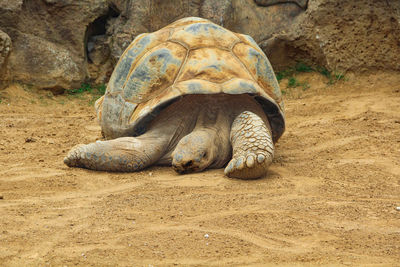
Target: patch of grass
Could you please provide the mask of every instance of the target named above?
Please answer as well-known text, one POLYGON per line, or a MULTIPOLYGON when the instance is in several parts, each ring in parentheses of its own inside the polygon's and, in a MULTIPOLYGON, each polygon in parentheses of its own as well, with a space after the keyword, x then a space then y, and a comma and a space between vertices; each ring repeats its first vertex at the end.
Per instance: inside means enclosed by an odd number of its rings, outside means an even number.
POLYGON ((95 105, 94 104, 97 100, 98 99, 102 96, 100 95, 92 95, 91 99, 90 99, 88 104, 91 106, 95 105))
POLYGON ((294 69, 292 68, 288 68, 288 69, 280 71, 276 73, 276 77, 279 83, 282 79, 283 79, 292 77, 294 73, 294 69))
MULTIPOLYGON (((284 79, 288 79, 288 88, 302 87, 303 92, 304 91, 311 87, 307 81, 303 82, 298 82, 295 76, 296 74, 303 73, 317 72, 324 76, 328 79, 327 85, 331 85, 341 80, 347 80, 344 74, 340 72, 332 72, 325 68, 320 66, 312 67, 308 65, 303 62, 297 62, 296 65, 283 70, 276 73, 276 77, 279 83, 284 79)), ((284 94, 288 92, 282 92, 284 94)))
POLYGON ((77 95, 85 93, 91 93, 99 95, 103 95, 105 93, 106 89, 106 85, 104 84, 94 85, 94 86, 88 83, 83 83, 80 88, 66 90, 66 93, 70 95, 77 95))
POLYGON ((312 67, 302 62, 298 62, 295 66, 287 68, 287 69, 280 71, 276 73, 276 77, 279 83, 282 79, 288 78, 286 79, 288 79, 292 78, 295 74, 300 73, 306 73, 316 71, 312 67))
POLYGON ((290 77, 288 80, 288 87, 291 88, 301 87, 303 91, 304 91, 310 88, 310 86, 308 82, 307 81, 303 82, 299 82, 295 77, 290 77))
POLYGON ((309 66, 302 62, 298 62, 295 66, 295 68, 296 72, 301 73, 307 72, 311 72, 316 71, 310 66, 309 66))
POLYGON ((302 90, 304 91, 310 88, 311 87, 309 83, 308 82, 304 82, 300 84, 302 86, 302 90))
POLYGON ((334 72, 334 79, 337 81, 343 80, 345 81, 347 80, 344 74, 340 72, 334 72))
POLYGON ((92 97, 89 102, 89 105, 94 105, 95 101, 105 94, 106 90, 106 86, 105 84, 101 84, 96 86, 96 91, 94 92, 93 93, 92 97))
POLYGON ((331 72, 324 67, 317 66, 319 67, 315 68, 317 69, 315 70, 324 76, 328 78, 331 76, 331 72))
POLYGON ((100 84, 94 85, 87 83, 83 83, 80 88, 67 90, 66 91, 68 99, 75 98, 77 98, 83 100, 89 100, 88 103, 91 107, 98 98, 105 94, 107 86, 104 84, 100 84))
POLYGON ((72 95, 76 95, 81 94, 87 92, 91 92, 93 88, 92 87, 91 85, 87 83, 83 83, 80 88, 74 89, 70 89, 66 90, 67 94, 72 95))
POLYGON ((83 83, 80 88, 74 89, 66 90, 69 99, 73 97, 76 98, 83 99, 81 100, 87 99, 87 94, 91 95, 89 99, 89 105, 93 105, 95 101, 103 95, 104 95, 106 90, 106 84, 92 85, 88 83, 83 83))
POLYGON ((288 80, 288 87, 294 88, 292 87, 297 87, 299 83, 295 77, 290 77, 288 80))
POLYGON ((334 84, 339 81, 342 80, 346 80, 345 76, 344 74, 340 72, 336 72, 336 71, 332 73, 332 72, 323 67, 319 67, 318 69, 317 67, 317 71, 321 74, 327 78, 328 78, 328 80, 327 84, 330 85, 334 84))
POLYGON ((100 84, 97 88, 99 94, 104 95, 106 91, 106 85, 104 84, 100 84))

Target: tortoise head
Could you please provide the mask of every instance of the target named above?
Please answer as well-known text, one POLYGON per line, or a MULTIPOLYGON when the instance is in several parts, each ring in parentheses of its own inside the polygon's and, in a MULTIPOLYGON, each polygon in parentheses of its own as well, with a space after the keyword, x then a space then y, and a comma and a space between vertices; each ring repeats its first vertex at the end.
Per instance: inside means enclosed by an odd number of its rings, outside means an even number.
POLYGON ((175 171, 181 174, 201 171, 208 167, 212 162, 211 162, 214 158, 215 151, 216 147, 214 143, 214 136, 207 131, 199 130, 193 132, 181 139, 177 146, 172 154, 172 165, 175 171))

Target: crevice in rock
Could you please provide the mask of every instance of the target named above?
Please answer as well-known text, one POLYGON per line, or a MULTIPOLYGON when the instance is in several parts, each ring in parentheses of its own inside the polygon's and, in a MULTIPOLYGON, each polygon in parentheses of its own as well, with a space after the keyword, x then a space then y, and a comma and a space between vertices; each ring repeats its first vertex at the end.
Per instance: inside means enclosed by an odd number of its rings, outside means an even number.
POLYGON ((308 0, 254 0, 257 5, 262 6, 266 6, 264 7, 280 4, 285 4, 290 3, 295 4, 306 11, 308 4, 308 0))
POLYGON ((110 5, 106 13, 100 16, 87 26, 84 40, 85 58, 88 65, 89 79, 92 81, 99 83, 103 83, 106 78, 108 78, 110 55, 110 49, 108 44, 108 40, 107 29, 109 26, 111 20, 116 18, 120 15, 120 11, 113 5, 110 5), (101 81, 97 80, 101 77, 101 81))
POLYGON ((98 38, 106 35, 107 27, 107 23, 109 19, 119 17, 120 13, 116 8, 115 6, 111 5, 110 5, 108 9, 107 13, 99 17, 92 22, 87 27, 85 35, 85 53, 87 61, 91 63, 94 61, 90 57, 90 53, 93 51, 96 41, 98 38))

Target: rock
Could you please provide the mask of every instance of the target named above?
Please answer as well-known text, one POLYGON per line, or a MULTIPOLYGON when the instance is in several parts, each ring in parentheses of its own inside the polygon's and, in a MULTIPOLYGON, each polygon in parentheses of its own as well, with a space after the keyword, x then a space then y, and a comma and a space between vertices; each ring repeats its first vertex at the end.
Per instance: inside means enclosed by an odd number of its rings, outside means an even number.
POLYGON ((7 73, 7 65, 8 57, 10 53, 11 49, 11 40, 9 36, 7 34, 0 30, 0 89, 1 89, 7 86, 7 79, 6 81, 7 73))
POLYGON ((11 0, 13 1, 7 0, 0 0, 0 12, 5 11, 15 11, 19 10, 22 6, 23 0, 11 0))
POLYGON ((288 31, 295 23, 298 16, 305 11, 296 4, 292 3, 294 1, 286 1, 290 3, 280 4, 276 4, 272 6, 265 7, 257 5, 253 0, 235 0, 231 2, 233 6, 232 22, 229 23, 233 31, 247 34, 253 37, 256 42, 259 43, 269 39, 276 33, 288 31))
POLYGON ((180 18, 191 16, 198 16, 206 18, 231 30, 252 36, 269 58, 275 70, 281 69, 294 64, 298 61, 323 66, 331 70, 345 71, 382 70, 400 70, 400 1, 394 0, 377 1, 365 0, 354 1, 350 0, 217 0, 137 0, 133 1, 117 0, 29 0, 0 0, 0 87, 10 81, 16 81, 50 89, 56 93, 68 89, 79 87, 82 82, 106 83, 116 63, 123 52, 136 36, 144 32, 153 32, 180 18))
POLYGON ((5 63, 7 59, 11 49, 11 40, 9 36, 7 34, 0 30, 0 67, 2 67, 5 63))
POLYGON ((97 84, 102 84, 107 82, 107 79, 111 74, 113 67, 113 65, 110 59, 110 49, 108 43, 108 36, 104 35, 98 35, 94 36, 91 36, 88 41, 87 45, 87 49, 88 65, 89 76, 92 81, 97 84))
POLYGON ((400 70, 400 2, 395 0, 381 1, 360 0, 356 1, 315 0, 309 1, 307 11, 298 16, 288 31, 275 33, 271 38, 260 41, 260 45, 269 57, 275 68, 281 68, 296 61, 304 61, 327 67, 330 70, 348 71, 387 70, 400 70))
POLYGON ((222 0, 218 1, 212 0, 205 0, 199 8, 199 16, 202 17, 206 18, 224 27, 231 28, 234 26, 232 22, 232 17, 234 12, 233 8, 232 1, 228 0, 222 0))
POLYGON ((13 44, 13 50, 9 56, 8 63, 9 75, 6 79, 34 85, 38 87, 53 89, 70 89, 78 86, 89 78, 86 57, 86 35, 88 26, 98 18, 107 13, 109 8, 107 0, 86 0, 82 1, 68 0, 57 1, 47 0, 35 0, 29 1, 15 0, 11 1, 0 0, 0 28, 10 36, 13 44))
POLYGON ((305 9, 307 8, 308 0, 254 0, 257 5, 264 6, 272 6, 277 4, 292 3, 296 4, 297 5, 303 9, 305 9))
POLYGON ((79 86, 81 81, 85 78, 85 70, 81 67, 84 63, 83 59, 75 56, 72 51, 47 40, 31 34, 18 33, 14 42, 15 47, 14 52, 10 54, 9 66, 10 72, 13 73, 13 80, 30 83, 43 88, 58 88, 56 87, 69 88, 75 86, 79 86))

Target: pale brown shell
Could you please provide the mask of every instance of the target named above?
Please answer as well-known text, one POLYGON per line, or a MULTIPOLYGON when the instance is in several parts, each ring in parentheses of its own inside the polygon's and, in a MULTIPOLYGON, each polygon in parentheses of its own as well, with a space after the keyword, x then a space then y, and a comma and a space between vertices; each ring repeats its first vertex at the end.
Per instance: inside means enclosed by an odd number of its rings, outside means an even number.
POLYGON ((147 123, 153 118, 164 108, 184 95, 193 94, 251 94, 262 106, 271 124, 275 142, 282 134, 285 127, 283 103, 281 97, 281 92, 272 68, 266 56, 250 36, 234 33, 205 19, 189 17, 177 21, 153 33, 149 33, 138 35, 125 51, 117 64, 108 84, 106 94, 96 102, 97 113, 104 132, 117 132, 121 135, 136 136, 145 132, 147 123))

